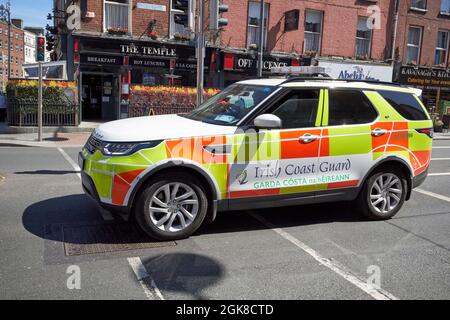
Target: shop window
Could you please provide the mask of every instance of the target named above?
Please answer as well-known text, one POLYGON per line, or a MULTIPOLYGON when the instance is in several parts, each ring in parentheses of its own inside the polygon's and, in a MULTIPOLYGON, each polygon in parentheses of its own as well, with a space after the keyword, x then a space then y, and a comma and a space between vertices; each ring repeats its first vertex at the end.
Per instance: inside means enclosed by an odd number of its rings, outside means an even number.
POLYGON ((129 0, 104 0, 104 27, 105 31, 115 31, 113 30, 121 31, 130 32, 130 18, 131 8, 129 4, 129 0))
POLYGON ((321 39, 322 28, 323 18, 323 12, 320 11, 306 10, 305 17, 305 28, 304 37, 305 35, 304 52, 307 53, 320 53, 321 39))
POLYGON ((441 2, 440 13, 443 14, 450 15, 450 0, 441 0, 441 2))
POLYGON ((425 0, 411 0, 411 9, 413 9, 426 10, 427 6, 427 1, 425 0))
POLYGON ((408 36, 407 51, 407 55, 406 62, 410 64, 414 64, 414 65, 418 64, 420 53, 422 37, 422 28, 420 27, 410 27, 409 29, 408 36))
POLYGON ((370 20, 366 17, 358 17, 357 27, 356 42, 356 57, 366 59, 368 59, 370 56, 371 43, 372 31, 369 27, 370 20))
POLYGON ((172 38, 177 37, 190 38, 192 32, 194 32, 195 26, 195 12, 194 14, 195 6, 195 0, 171 0, 170 21, 170 37, 172 38))
MULTIPOLYGON (((261 7, 261 2, 249 2, 248 14, 247 37, 247 47, 252 47, 259 48, 260 44, 260 39, 261 13, 260 15, 261 7)), ((265 3, 264 6, 264 13, 263 48, 266 48, 267 44, 267 32, 269 12, 270 9, 269 4, 265 3)))
POLYGON ((448 31, 438 31, 437 42, 435 56, 435 65, 438 65, 444 67, 446 66, 448 49, 449 39, 449 35, 448 31))

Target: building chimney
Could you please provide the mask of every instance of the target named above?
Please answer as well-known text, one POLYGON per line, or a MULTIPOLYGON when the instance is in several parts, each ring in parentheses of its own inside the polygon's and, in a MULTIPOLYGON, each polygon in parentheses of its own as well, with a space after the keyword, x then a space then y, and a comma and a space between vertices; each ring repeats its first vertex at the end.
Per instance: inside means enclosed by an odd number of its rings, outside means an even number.
POLYGON ((12 26, 13 25, 20 29, 23 29, 23 21, 22 19, 18 19, 15 18, 11 19, 12 26))

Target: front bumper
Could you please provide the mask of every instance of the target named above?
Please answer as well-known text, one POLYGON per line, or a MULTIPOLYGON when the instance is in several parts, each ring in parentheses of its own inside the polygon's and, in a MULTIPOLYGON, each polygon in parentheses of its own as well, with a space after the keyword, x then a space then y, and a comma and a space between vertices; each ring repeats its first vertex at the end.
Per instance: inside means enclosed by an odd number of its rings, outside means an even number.
POLYGON ((102 202, 94 182, 92 178, 85 172, 83 167, 84 165, 84 158, 81 152, 78 159, 81 170, 81 175, 82 187, 85 193, 96 202, 103 208, 109 211, 124 213, 128 214, 130 211, 129 207, 118 206, 102 202))

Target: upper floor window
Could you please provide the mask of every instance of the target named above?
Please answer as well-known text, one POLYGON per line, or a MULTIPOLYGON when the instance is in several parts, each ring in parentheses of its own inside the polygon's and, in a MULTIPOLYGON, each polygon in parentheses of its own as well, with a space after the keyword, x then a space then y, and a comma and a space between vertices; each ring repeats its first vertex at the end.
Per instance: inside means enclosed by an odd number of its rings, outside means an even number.
POLYGON ((426 10, 427 6, 427 1, 425 0, 412 0, 411 3, 411 8, 414 9, 426 10))
POLYGON ((435 59, 435 65, 438 65, 444 67, 446 66, 448 49, 449 41, 449 32, 447 31, 438 31, 437 42, 436 46, 435 59))
POLYGON ((306 10, 305 15, 305 27, 304 36, 305 34, 304 52, 315 52, 319 53, 321 48, 321 38, 323 18, 323 12, 319 11, 310 10, 306 10))
POLYGON ((129 0, 104 0, 104 27, 105 31, 117 31, 130 32, 130 21, 129 17, 131 10, 130 11, 129 0))
POLYGON ((414 64, 418 64, 420 54, 422 35, 422 28, 420 27, 409 27, 408 35, 407 52, 406 62, 409 63, 414 64))
MULTIPOLYGON (((247 37, 247 48, 255 44, 259 49, 260 43, 260 39, 261 13, 260 15, 261 6, 260 2, 249 2, 248 16, 247 37)), ((269 4, 265 3, 264 6, 264 13, 263 48, 266 48, 267 42, 267 32, 269 12, 269 4)))
POLYGON ((372 35, 372 31, 369 27, 369 18, 365 17, 359 17, 357 25, 356 44, 356 56, 360 58, 369 58, 370 56, 371 39, 372 35))
POLYGON ((441 14, 450 14, 450 0, 441 0, 441 4, 440 11, 441 14))
POLYGON ((170 21, 170 37, 178 36, 189 37, 193 31, 195 26, 195 16, 194 12, 195 6, 194 0, 171 0, 170 21))

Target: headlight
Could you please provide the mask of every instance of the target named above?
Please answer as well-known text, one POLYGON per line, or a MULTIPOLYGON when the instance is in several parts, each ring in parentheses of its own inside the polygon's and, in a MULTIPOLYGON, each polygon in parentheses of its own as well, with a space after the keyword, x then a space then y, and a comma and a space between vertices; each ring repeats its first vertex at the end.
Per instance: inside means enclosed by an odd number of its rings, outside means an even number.
POLYGON ((155 141, 140 143, 126 143, 128 142, 120 143, 111 143, 105 142, 105 146, 103 147, 102 152, 105 156, 124 156, 133 154, 140 150, 144 149, 153 148, 159 145, 163 140, 155 141))

